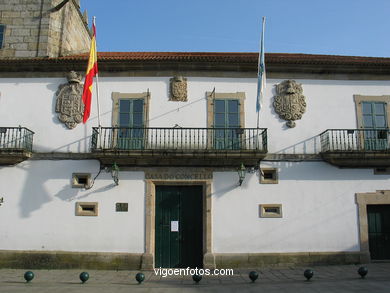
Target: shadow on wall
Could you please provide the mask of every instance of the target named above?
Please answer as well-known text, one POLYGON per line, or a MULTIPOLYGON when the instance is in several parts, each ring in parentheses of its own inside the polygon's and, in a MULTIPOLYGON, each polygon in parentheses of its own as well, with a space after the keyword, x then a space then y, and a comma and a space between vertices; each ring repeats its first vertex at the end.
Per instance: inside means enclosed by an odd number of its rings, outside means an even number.
POLYGON ((71 189, 69 185, 64 185, 60 191, 57 193, 53 195, 64 201, 68 201, 79 200, 87 197, 92 194, 100 193, 108 191, 113 188, 117 186, 114 182, 105 186, 95 189, 90 190, 92 191, 86 192, 80 192, 86 190, 84 189, 76 188, 72 188, 71 189))
MULTIPOLYGON (((301 162, 293 161, 291 162, 272 162, 272 167, 277 167, 279 171, 279 181, 288 180, 304 181, 304 180, 327 181, 337 181, 354 181, 357 188, 360 185, 364 186, 367 180, 385 180, 390 178, 390 175, 373 175, 373 169, 363 169, 355 168, 357 169, 338 168, 322 161, 310 162, 301 162)), ((265 167, 269 165, 263 164, 262 167, 265 167)))
MULTIPOLYGON (((25 164, 21 164, 16 167, 26 171, 26 177, 22 191, 21 199, 19 205, 21 218, 29 218, 33 212, 41 209, 44 205, 49 203, 54 200, 59 199, 63 201, 69 202, 86 198, 92 195, 104 194, 114 188, 118 188, 111 178, 111 174, 104 171, 97 177, 94 185, 91 189, 87 190, 83 188, 72 188, 72 173, 76 172, 91 173, 91 170, 96 171, 90 175, 94 178, 98 175, 99 163, 94 161, 90 161, 86 164, 75 164, 75 161, 30 161, 25 164)), ((126 181, 133 180, 138 181, 144 179, 143 174, 137 173, 120 172, 120 180, 126 181)), ((106 193, 107 196, 113 193, 106 193)))
MULTIPOLYGON (((61 161, 29 161, 24 164, 20 164, 16 167, 22 169, 26 172, 26 177, 22 191, 21 199, 19 204, 21 217, 26 218, 30 217, 32 213, 53 200, 55 195, 52 194, 49 190, 48 183, 52 189, 56 188, 54 183, 49 180, 59 180, 68 182, 59 193, 60 194, 59 198, 64 200, 68 197, 76 197, 82 189, 73 189, 71 186, 71 182, 72 172, 77 172, 86 168, 86 165, 75 166, 73 162, 68 163, 61 161)), ((91 169, 90 165, 87 169, 91 169)), ((97 173, 96 174, 92 174, 94 177, 97 173)), ((93 192, 91 191, 88 195, 93 192)))
MULTIPOLYGON (((240 187, 238 183, 233 183, 221 188, 217 186, 215 188, 215 192, 214 192, 210 195, 213 197, 221 197, 227 193, 235 189, 240 187)), ((237 180, 238 182, 238 179, 237 180)))
POLYGON ((283 128, 281 129, 286 130, 290 129, 286 124, 287 121, 281 118, 280 117, 278 113, 275 110, 274 103, 276 95, 277 97, 276 87, 276 83, 272 88, 272 93, 273 95, 270 103, 269 106, 270 111, 273 116, 274 114, 275 119, 284 126, 281 127, 283 128))
MULTIPOLYGON (((84 126, 84 133, 83 138, 74 141, 54 149, 48 149, 48 151, 77 152, 84 152, 90 149, 91 145, 91 140, 92 132, 87 134, 88 127, 81 122, 76 125, 74 129, 84 126)), ((59 84, 55 83, 47 85, 47 88, 53 92, 52 105, 51 111, 52 113, 52 122, 56 125, 61 127, 65 131, 72 131, 72 129, 69 129, 64 123, 59 120, 60 113, 56 113, 57 99, 57 91, 61 85, 67 85, 66 79, 64 77, 63 83, 59 84)), ((91 115, 87 123, 93 126, 93 125, 98 126, 98 119, 97 115, 93 116, 91 115)), ((110 110, 99 114, 101 118, 108 115, 111 117, 113 111, 110 110)), ((60 111, 65 111, 70 109, 62 109, 59 106, 60 111)), ((40 149, 45 150, 45 146, 40 149)), ((95 106, 91 104, 92 108, 95 106)), ((81 116, 84 113, 80 113, 81 116)), ((108 121, 112 121, 109 118, 108 121)))
POLYGON ((318 135, 311 137, 292 145, 280 150, 275 152, 275 154, 318 154, 322 151, 321 150, 320 136, 318 135))
MULTIPOLYGON (((33 151, 38 152, 48 153, 55 152, 64 153, 62 152, 71 153, 83 153, 88 152, 91 146, 91 135, 82 138, 61 146, 54 148, 55 149, 45 146, 39 145, 36 143, 33 144, 33 151)), ((87 128, 85 126, 85 134, 87 128)))
MULTIPOLYGON (((83 127, 84 134, 82 138, 73 141, 67 144, 57 147, 54 149, 47 149, 47 151, 56 152, 87 152, 91 149, 92 135, 92 129, 81 123, 76 127, 83 127)), ((87 122, 93 127, 98 127, 98 122, 97 116, 91 116, 87 122)), ((108 111, 101 114, 101 117, 107 115, 111 115, 112 111, 108 111)), ((63 123, 59 122, 57 116, 53 118, 53 122, 55 119, 58 125, 63 123)), ((67 131, 72 131, 63 124, 62 127, 67 131)), ((45 150, 45 147, 40 148, 45 150)))
MULTIPOLYGON (((31 166, 30 162, 22 166, 18 164, 17 168, 23 169, 27 175, 24 184, 22 192, 22 196, 19 204, 20 210, 20 214, 22 218, 26 218, 30 217, 31 213, 36 210, 40 209, 41 206, 50 201, 51 201, 51 197, 43 186, 47 179, 46 177, 45 179, 39 171, 33 172, 30 170, 31 166)), ((44 170, 46 169, 44 164, 41 164, 41 168, 38 168, 44 170)))
MULTIPOLYGON (((287 147, 275 152, 277 154, 319 154, 321 151, 321 146, 319 133, 323 131, 319 131, 317 135, 310 137, 293 145, 287 147)), ((276 84, 272 89, 273 96, 270 105, 269 103, 269 108, 271 113, 278 121, 278 122, 282 124, 282 129, 287 131, 292 129, 286 125, 286 120, 282 119, 276 111, 274 105, 273 105, 275 98, 277 95, 276 88, 276 84)), ((303 127, 304 119, 303 121, 304 115, 302 119, 297 120, 297 128, 299 123, 299 127, 303 127)), ((279 81, 283 83, 283 80, 279 81)), ((306 99, 306 103, 309 101, 306 99)))

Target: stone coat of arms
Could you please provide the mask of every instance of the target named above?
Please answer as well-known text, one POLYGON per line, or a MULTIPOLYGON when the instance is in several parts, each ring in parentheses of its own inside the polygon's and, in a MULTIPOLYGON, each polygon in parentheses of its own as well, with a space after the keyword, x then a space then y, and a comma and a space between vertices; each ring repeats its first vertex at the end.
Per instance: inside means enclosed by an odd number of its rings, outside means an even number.
POLYGON ((66 125, 70 130, 76 127, 78 123, 82 122, 83 118, 84 109, 84 105, 82 101, 83 86, 81 83, 82 76, 73 70, 67 74, 68 83, 60 85, 56 93, 57 98, 56 103, 55 111, 59 114, 58 119, 66 125))
POLYGON ((274 109, 281 119, 287 120, 286 125, 291 128, 296 126, 295 120, 301 120, 302 116, 306 109, 305 97, 303 94, 303 90, 302 85, 293 80, 285 80, 276 86, 276 96, 273 103, 274 109))
POLYGON ((187 101, 187 79, 181 76, 176 76, 170 79, 170 96, 169 100, 172 101, 187 101))

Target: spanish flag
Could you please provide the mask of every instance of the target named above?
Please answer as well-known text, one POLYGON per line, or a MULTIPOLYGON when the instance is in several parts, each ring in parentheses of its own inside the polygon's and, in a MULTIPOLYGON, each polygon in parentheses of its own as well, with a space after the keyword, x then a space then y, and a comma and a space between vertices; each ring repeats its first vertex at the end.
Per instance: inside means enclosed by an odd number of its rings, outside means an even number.
POLYGON ((93 32, 91 43, 88 65, 85 78, 83 91, 82 100, 84 104, 84 110, 83 123, 86 123, 90 115, 92 94, 93 78, 97 75, 98 71, 97 59, 96 42, 96 29, 94 21, 92 26, 93 32))

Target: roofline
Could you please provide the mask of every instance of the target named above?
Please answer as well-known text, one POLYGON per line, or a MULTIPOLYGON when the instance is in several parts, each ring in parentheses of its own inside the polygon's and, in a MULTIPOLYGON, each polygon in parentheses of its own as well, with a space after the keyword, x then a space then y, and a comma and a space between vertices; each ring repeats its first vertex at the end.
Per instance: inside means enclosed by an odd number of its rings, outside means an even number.
MULTIPOLYGON (((217 62, 234 59, 243 62, 257 62, 258 58, 258 53, 250 52, 98 52, 98 61, 116 60, 120 61, 153 60, 171 60, 184 61, 213 60, 217 62)), ((390 64, 390 58, 386 57, 371 57, 357 56, 335 55, 305 54, 301 53, 265 53, 265 59, 266 63, 287 63, 310 64, 390 64)), ((18 58, 14 57, 6 58, 0 58, 0 63, 19 62, 54 62, 58 63, 72 61, 87 61, 89 53, 64 56, 54 58, 44 57, 18 58)))
MULTIPOLYGON (((195 72, 202 72, 202 76, 208 72, 231 73, 254 78, 257 74, 258 53, 220 52, 98 52, 99 75, 117 75, 126 72, 130 72, 134 75, 147 75, 152 72, 159 72, 160 77, 164 72, 170 75, 174 72, 178 72, 189 75, 196 75, 195 72)), ((276 76, 283 74, 292 74, 311 75, 315 74, 324 76, 338 74, 354 75, 353 79, 358 79, 362 75, 379 76, 379 79, 390 79, 390 58, 382 57, 369 57, 287 53, 265 53, 266 72, 276 76)), ((0 58, 0 73, 35 72, 64 72, 72 70, 84 72, 88 61, 88 54, 81 54, 52 58, 43 57, 31 58, 0 58)))

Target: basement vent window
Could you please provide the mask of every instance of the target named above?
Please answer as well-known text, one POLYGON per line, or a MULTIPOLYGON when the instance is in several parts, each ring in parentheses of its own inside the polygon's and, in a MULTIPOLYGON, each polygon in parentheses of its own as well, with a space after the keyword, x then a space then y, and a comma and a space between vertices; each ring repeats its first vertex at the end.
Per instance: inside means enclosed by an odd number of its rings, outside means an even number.
POLYGON ((98 216, 98 203, 96 202, 76 202, 76 216, 98 216))
POLYGON ((260 171, 260 183, 263 184, 277 184, 278 182, 278 173, 276 168, 261 168, 260 171))
POLYGON ((72 176, 72 187, 75 188, 86 188, 90 187, 91 183, 91 174, 89 173, 73 173, 72 176))
POLYGON ((260 217, 263 218, 282 218, 282 205, 280 204, 261 204, 263 205, 259 205, 260 213, 260 217))
POLYGON ((374 175, 390 175, 390 168, 382 167, 380 168, 375 168, 374 171, 374 175))

